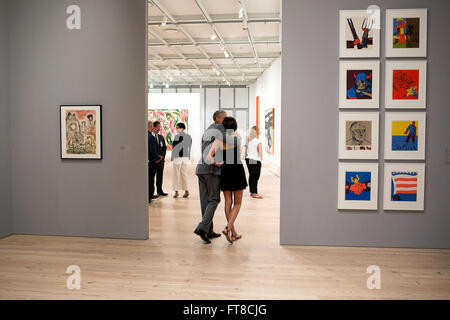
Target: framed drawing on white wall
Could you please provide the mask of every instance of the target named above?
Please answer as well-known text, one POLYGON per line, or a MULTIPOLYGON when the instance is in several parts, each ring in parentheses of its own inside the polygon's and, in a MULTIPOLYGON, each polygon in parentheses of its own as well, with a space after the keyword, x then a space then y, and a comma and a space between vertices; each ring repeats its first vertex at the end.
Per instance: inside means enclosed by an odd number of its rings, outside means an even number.
POLYGON ((426 112, 385 112, 385 159, 421 160, 425 160, 426 127, 426 112))
POLYGON ((339 90, 339 108, 379 108, 379 61, 369 60, 367 61, 340 61, 339 90))
POLYGON ((385 35, 386 57, 427 57, 427 8, 422 9, 390 9, 386 10, 386 30, 385 35))
POLYGON ((379 124, 379 112, 339 112, 339 159, 378 159, 379 124))
POLYGON ((265 149, 268 154, 274 154, 274 141, 275 125, 274 121, 275 115, 275 110, 276 109, 273 108, 265 110, 265 149))
POLYGON ((421 163, 417 164, 405 164, 392 163, 384 165, 384 195, 383 210, 417 210, 419 211, 424 210, 425 164, 421 163))
POLYGON ((102 159, 102 105, 60 105, 60 136, 61 158, 64 159, 102 159))
POLYGON ((343 163, 339 163, 338 184, 338 209, 371 210, 377 210, 378 169, 378 163, 343 163))
POLYGON ((427 61, 423 60, 412 60, 410 61, 387 61, 386 64, 385 82, 386 86, 385 105, 385 109, 392 108, 401 109, 405 108, 412 109, 426 109, 426 83, 427 61))
POLYGON ((380 56, 380 31, 377 27, 377 17, 374 17, 372 13, 365 10, 340 10, 339 36, 340 58, 355 58, 370 57, 375 58, 380 56))

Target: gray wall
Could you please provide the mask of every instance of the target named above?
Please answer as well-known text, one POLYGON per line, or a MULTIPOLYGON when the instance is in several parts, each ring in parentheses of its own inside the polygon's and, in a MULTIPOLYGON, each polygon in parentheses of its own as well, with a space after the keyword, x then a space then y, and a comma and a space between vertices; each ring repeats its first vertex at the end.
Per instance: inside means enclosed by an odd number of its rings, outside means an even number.
MULTIPOLYGON (((388 1, 342 0, 338 1, 322 0, 283 0, 282 114, 281 244, 366 246, 421 247, 450 248, 450 165, 445 162, 445 148, 450 149, 450 119, 448 79, 450 72, 450 46, 448 40, 448 14, 450 10, 450 0, 392 0, 388 1), (421 212, 367 211, 337 211, 337 182, 338 162, 337 158, 338 112, 338 25, 339 9, 366 9, 369 4, 378 4, 382 10, 382 28, 384 24, 385 8, 428 8, 428 80, 425 210, 421 212)), ((381 116, 380 137, 384 137, 384 29, 381 33, 381 116)), ((383 183, 380 183, 378 204, 382 209, 383 183)), ((384 158, 384 138, 380 142, 380 159, 384 158)), ((379 182, 384 181, 383 165, 379 166, 379 182)))
POLYGON ((10 0, 8 4, 10 47, 12 174, 13 223, 14 233, 144 239, 148 237, 146 129, 146 50, 145 46, 146 30, 146 0, 10 0), (60 104, 103 104, 103 160, 60 160, 59 109, 60 104), (66 27, 66 7, 71 4, 80 4, 82 12, 82 30, 70 32, 66 27))
POLYGON ((9 82, 8 61, 8 40, 7 25, 6 4, 6 0, 0 0, 0 238, 8 235, 12 232, 11 215, 11 196, 10 192, 11 188, 11 165, 10 161, 11 157, 10 142, 9 112, 8 91, 9 82))

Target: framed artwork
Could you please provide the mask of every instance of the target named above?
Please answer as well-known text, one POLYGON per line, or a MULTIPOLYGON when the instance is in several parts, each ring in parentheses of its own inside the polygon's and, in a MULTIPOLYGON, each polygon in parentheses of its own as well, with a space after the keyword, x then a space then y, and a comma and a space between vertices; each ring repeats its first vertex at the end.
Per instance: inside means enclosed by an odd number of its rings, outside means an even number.
POLYGON ((377 210, 378 169, 378 163, 339 163, 338 188, 338 209, 348 209, 377 210))
POLYGON ((340 58, 380 57, 380 30, 376 26, 376 22, 374 16, 366 10, 341 10, 340 13, 340 58))
POLYGON ((368 60, 370 61, 340 61, 339 97, 339 108, 379 108, 379 61, 368 60))
POLYGON ((256 99, 256 127, 257 125, 259 129, 260 127, 260 118, 259 120, 260 116, 260 96, 257 96, 256 99))
POLYGON ((270 154, 274 154, 274 116, 275 110, 276 109, 273 108, 265 110, 265 146, 266 152, 270 154))
POLYGON ((379 112, 340 112, 339 117, 339 159, 378 159, 379 124, 379 112))
POLYGON ((415 61, 386 61, 386 93, 385 108, 415 108, 422 109, 426 108, 426 83, 427 61, 423 60, 419 60, 415 61))
POLYGON ((148 121, 159 121, 161 124, 161 129, 160 134, 164 137, 168 151, 173 149, 173 139, 177 133, 175 128, 177 124, 181 122, 185 124, 187 132, 189 128, 188 125, 188 109, 160 109, 156 110, 148 110, 148 121))
POLYGON ((390 159, 425 160, 426 125, 426 112, 386 112, 385 117, 385 159, 390 159))
POLYGON ((424 196, 425 164, 403 164, 393 163, 384 165, 384 195, 383 210, 424 210, 424 196))
POLYGON ((60 137, 61 159, 102 159, 102 105, 60 105, 60 137))
POLYGON ((427 8, 424 9, 390 9, 386 10, 386 57, 427 57, 427 8))

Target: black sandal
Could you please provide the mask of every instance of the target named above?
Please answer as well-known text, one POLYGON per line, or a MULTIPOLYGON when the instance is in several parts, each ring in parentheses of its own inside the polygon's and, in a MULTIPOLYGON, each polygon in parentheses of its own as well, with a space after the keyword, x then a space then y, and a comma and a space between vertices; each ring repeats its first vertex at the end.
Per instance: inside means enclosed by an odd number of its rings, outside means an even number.
POLYGON ((224 232, 225 235, 227 240, 230 244, 233 244, 232 233, 228 228, 228 226, 226 226, 225 229, 227 232, 224 232))

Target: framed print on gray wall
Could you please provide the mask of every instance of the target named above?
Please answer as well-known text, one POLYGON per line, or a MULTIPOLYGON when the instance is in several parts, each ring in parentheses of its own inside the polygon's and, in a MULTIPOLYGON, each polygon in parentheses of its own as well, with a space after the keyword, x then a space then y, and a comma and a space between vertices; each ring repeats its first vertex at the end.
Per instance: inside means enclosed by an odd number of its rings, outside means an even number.
POLYGON ((379 112, 339 112, 339 159, 378 159, 379 124, 379 112))
POLYGON ((366 10, 340 10, 339 14, 340 16, 339 36, 340 58, 357 58, 368 57, 375 58, 380 56, 380 31, 377 25, 376 17, 371 13, 366 10))
POLYGON ((378 163, 339 163, 338 184, 338 209, 356 209, 377 210, 378 169, 378 163))
POLYGON ((102 159, 102 105, 60 105, 60 135, 61 159, 102 159))
POLYGON ((426 127, 426 112, 385 112, 385 159, 425 160, 426 127))
POLYGON ((422 9, 390 9, 386 10, 385 39, 386 53, 386 57, 427 57, 427 8, 422 9))
POLYGON ((426 109, 426 99, 427 85, 426 81, 427 77, 427 60, 409 60, 407 61, 386 61, 385 86, 386 93, 385 96, 385 108, 389 109, 390 108, 402 109, 406 108, 411 109, 426 109))
POLYGON ((384 165, 384 195, 383 210, 424 210, 425 163, 411 163, 407 164, 391 163, 384 165))
POLYGON ((366 61, 340 61, 339 90, 339 108, 379 108, 379 69, 380 61, 368 60, 366 61))

